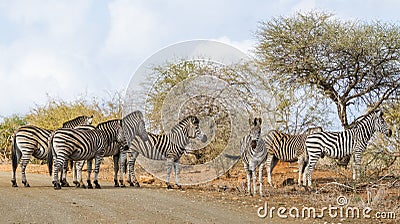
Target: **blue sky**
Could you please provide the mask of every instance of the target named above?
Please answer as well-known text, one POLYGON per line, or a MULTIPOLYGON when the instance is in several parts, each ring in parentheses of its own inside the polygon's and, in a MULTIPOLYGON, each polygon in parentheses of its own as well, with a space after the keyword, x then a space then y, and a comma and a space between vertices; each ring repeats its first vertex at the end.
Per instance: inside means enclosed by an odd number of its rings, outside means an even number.
POLYGON ((90 97, 106 97, 110 92, 125 90, 133 74, 143 61, 162 48, 175 43, 195 39, 207 39, 218 40, 235 46, 245 51, 251 49, 255 42, 254 34, 260 21, 265 21, 277 16, 289 16, 300 10, 304 12, 314 9, 328 11, 343 19, 376 20, 399 23, 400 19, 400 1, 392 0, 363 0, 358 1, 338 0, 272 0, 262 1, 248 0, 244 1, 214 0, 189 1, 187 0, 151 1, 117 0, 111 1, 97 0, 41 1, 18 0, 12 1, 0 0, 0 81, 1 85, 0 104, 0 119, 15 114, 23 115, 31 110, 35 105, 45 103, 48 95, 70 101, 86 93, 90 97))

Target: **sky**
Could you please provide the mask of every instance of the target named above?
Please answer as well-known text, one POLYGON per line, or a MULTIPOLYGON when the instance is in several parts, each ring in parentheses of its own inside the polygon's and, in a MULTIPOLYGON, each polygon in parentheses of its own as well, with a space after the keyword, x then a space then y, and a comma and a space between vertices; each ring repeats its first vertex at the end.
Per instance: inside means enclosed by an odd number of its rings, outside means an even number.
POLYGON ((72 101, 82 96, 104 98, 116 91, 125 91, 131 78, 142 62, 161 49, 179 42, 197 39, 211 39, 232 45, 248 53, 256 43, 255 33, 260 22, 280 16, 290 16, 297 12, 306 12, 312 10, 321 10, 333 13, 340 19, 349 20, 355 19, 368 21, 377 20, 396 23, 400 22, 400 1, 394 0, 258 0, 201 0, 196 1, 182 0, 155 1, 118 0, 111 1, 99 0, 34 0, 0 0, 0 120, 13 114, 24 115, 37 105, 45 104, 49 96, 67 101, 72 101))

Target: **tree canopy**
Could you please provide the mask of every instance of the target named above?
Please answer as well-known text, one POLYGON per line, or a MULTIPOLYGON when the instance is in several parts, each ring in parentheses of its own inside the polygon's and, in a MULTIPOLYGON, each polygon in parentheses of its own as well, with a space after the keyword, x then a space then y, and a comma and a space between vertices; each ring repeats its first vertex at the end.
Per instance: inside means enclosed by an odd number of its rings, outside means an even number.
POLYGON ((262 22, 256 34, 258 41, 255 51, 258 63, 265 72, 266 78, 283 86, 312 86, 323 95, 328 98, 336 105, 337 113, 343 127, 348 129, 352 125, 348 119, 348 111, 363 111, 369 107, 369 112, 379 107, 385 102, 398 99, 399 95, 400 79, 400 27, 395 24, 383 23, 378 21, 369 23, 355 21, 342 21, 334 18, 332 14, 321 12, 310 12, 305 14, 299 13, 292 17, 279 17, 268 21, 262 22))

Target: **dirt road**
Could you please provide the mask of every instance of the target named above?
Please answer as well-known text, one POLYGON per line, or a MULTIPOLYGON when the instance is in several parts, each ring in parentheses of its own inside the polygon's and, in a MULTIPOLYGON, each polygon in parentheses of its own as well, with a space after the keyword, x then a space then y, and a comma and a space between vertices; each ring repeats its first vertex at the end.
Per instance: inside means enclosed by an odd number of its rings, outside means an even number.
POLYGON ((259 223, 263 221, 257 217, 256 208, 245 208, 230 204, 221 203, 217 200, 213 201, 210 197, 204 197, 193 192, 177 190, 168 190, 161 188, 113 188, 112 183, 102 182, 102 189, 77 189, 73 187, 66 188, 56 191, 50 186, 50 177, 42 174, 29 174, 30 188, 21 187, 15 188, 11 187, 9 172, 0 172, 0 223, 7 223, 259 223))

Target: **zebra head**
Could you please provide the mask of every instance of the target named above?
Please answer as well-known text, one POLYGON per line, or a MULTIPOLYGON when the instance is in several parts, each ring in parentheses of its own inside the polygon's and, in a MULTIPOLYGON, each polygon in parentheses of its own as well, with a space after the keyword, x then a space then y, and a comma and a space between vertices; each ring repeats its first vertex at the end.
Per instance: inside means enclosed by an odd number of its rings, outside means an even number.
POLYGON ((143 115, 141 111, 135 111, 127 115, 121 120, 121 124, 124 137, 125 137, 127 142, 130 143, 135 137, 137 134, 144 142, 149 140, 147 131, 146 130, 145 123, 143 117, 143 115))
POLYGON ((392 135, 392 130, 391 130, 386 122, 383 117, 383 112, 379 110, 373 112, 373 118, 374 122, 375 130, 384 134, 389 137, 392 135))
POLYGON ((182 121, 188 120, 186 127, 187 135, 188 138, 195 138, 199 140, 204 143, 205 142, 207 141, 207 137, 201 130, 199 126, 199 119, 195 116, 188 116, 187 118, 182 121))
POLYGON ((255 118, 253 122, 251 124, 250 134, 251 140, 251 146, 253 149, 256 148, 258 140, 260 139, 261 133, 261 127, 262 119, 260 118, 255 118))

